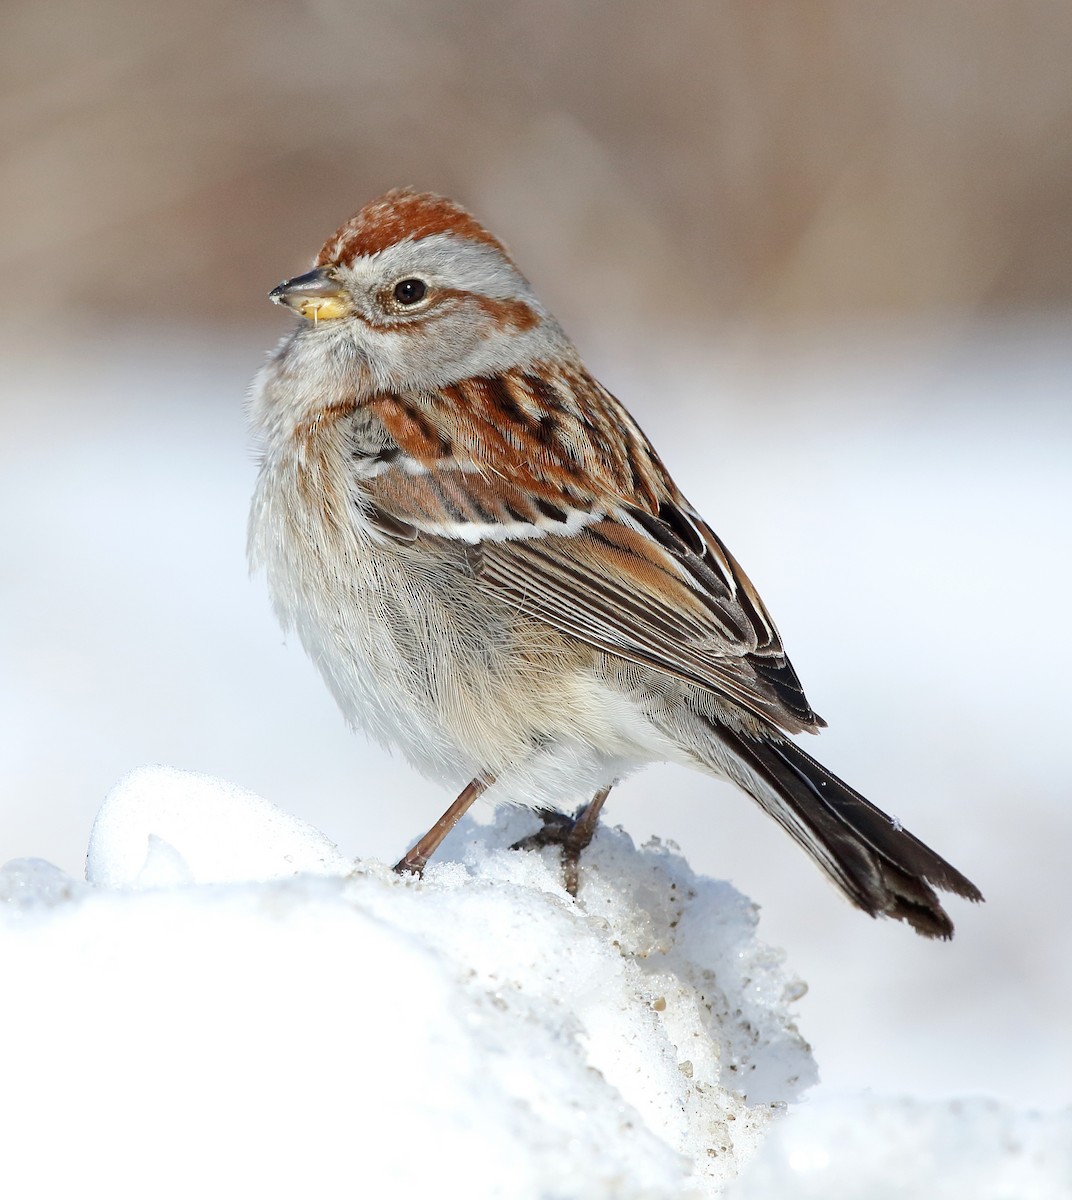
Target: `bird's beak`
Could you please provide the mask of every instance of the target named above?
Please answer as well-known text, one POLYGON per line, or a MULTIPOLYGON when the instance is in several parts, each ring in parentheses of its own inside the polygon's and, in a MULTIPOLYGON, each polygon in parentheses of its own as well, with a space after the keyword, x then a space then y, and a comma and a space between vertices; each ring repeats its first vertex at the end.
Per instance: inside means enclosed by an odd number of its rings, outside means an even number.
POLYGON ((353 309, 342 285, 321 269, 315 269, 307 273, 281 283, 269 293, 269 298, 275 303, 288 306, 303 317, 316 323, 322 320, 333 320, 349 315, 353 309))

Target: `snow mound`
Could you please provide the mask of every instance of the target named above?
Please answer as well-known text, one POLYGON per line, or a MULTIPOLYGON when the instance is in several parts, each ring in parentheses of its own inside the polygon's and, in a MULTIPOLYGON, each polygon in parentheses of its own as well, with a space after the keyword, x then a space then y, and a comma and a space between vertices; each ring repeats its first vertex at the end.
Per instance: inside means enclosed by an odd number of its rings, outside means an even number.
POLYGON ((195 882, 204 883, 270 880, 301 874, 348 874, 351 864, 330 841, 311 826, 251 792, 204 775, 159 766, 138 768, 130 773, 111 791, 95 820, 90 837, 86 873, 90 882, 109 887, 142 887, 195 882))
POLYGON ((583 863, 580 900, 566 896, 554 852, 517 853, 506 847, 533 828, 531 813, 503 813, 494 827, 463 826, 458 859, 431 865, 423 881, 397 877, 381 862, 347 862, 320 834, 246 792, 203 777, 145 768, 110 794, 94 826, 86 885, 35 859, 9 863, 0 874, 0 954, 6 981, 2 1001, 0 1124, 7 1132, 3 1176, 21 1194, 59 1195, 93 1184, 117 1197, 430 1194, 441 1196, 625 1200, 715 1195, 755 1151, 774 1112, 816 1080, 815 1066, 787 1008, 804 989, 784 973, 780 956, 755 941, 755 908, 728 885, 698 878, 675 853, 655 843, 638 851, 624 834, 602 828, 583 863))

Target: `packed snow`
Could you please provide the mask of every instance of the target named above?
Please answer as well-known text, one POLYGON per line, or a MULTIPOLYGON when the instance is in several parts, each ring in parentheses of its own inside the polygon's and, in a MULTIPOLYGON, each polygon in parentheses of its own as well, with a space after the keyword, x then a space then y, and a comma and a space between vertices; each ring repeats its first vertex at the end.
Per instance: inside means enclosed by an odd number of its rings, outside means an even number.
POLYGON ((3 1178, 21 1195, 79 1193, 90 1179, 113 1197, 439 1194, 444 1196, 629 1198, 712 1195, 752 1155, 773 1115, 815 1081, 815 1065, 788 1009, 803 989, 755 937, 756 909, 729 885, 700 879, 666 846, 635 848, 625 834, 603 828, 585 860, 580 900, 565 894, 557 854, 510 851, 508 844, 534 827, 532 815, 518 812, 484 829, 468 823, 450 839, 455 852, 418 879, 397 877, 383 862, 347 862, 325 837, 246 791, 206 778, 158 768, 132 773, 108 797, 93 828, 85 883, 37 860, 12 862, 0 874, 0 956, 9 985, 3 1004, 3 1178))
POLYGON ((673 849, 656 843, 637 849, 624 832, 603 827, 585 856, 580 897, 565 894, 557 851, 517 852, 508 845, 532 829, 532 815, 514 810, 488 826, 464 821, 422 880, 398 876, 382 861, 348 861, 324 835, 246 790, 206 777, 159 767, 136 770, 111 791, 93 826, 84 882, 39 859, 15 860, 0 869, 0 955, 6 982, 0 1003, 4 1185, 22 1197, 81 1193, 89 1181, 119 1200, 141 1197, 425 1194, 516 1200, 667 1200, 728 1194, 739 1200, 943 1197, 1059 1199, 1072 1177, 1072 1115, 1016 1112, 992 1102, 924 1103, 873 1098, 803 1107, 793 1121, 783 1114, 816 1080, 816 1066, 790 1011, 805 989, 756 937, 756 908, 729 885, 697 877, 673 849))

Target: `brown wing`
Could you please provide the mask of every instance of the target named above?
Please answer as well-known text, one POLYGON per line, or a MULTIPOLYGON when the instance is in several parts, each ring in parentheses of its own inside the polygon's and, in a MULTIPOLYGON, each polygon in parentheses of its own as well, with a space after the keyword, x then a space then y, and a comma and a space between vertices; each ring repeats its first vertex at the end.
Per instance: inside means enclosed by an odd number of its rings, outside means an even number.
POLYGON ((793 732, 823 723, 810 709, 797 678, 777 639, 758 645, 755 610, 747 599, 742 600, 739 577, 735 592, 688 551, 672 551, 613 517, 588 527, 573 537, 546 537, 484 546, 481 578, 530 613, 577 638, 633 661, 653 666, 726 697, 747 710, 793 732), (684 563, 690 579, 683 581, 678 570, 684 563))
POLYGON ((720 541, 681 496, 641 431, 615 399, 580 369, 552 374, 541 369, 539 373, 510 373, 490 379, 471 379, 434 394, 414 397, 382 396, 371 402, 391 442, 384 466, 360 485, 381 528, 395 539, 449 538, 480 546, 480 556, 471 556, 485 585, 531 615, 600 649, 664 671, 713 692, 792 733, 823 724, 807 703, 775 628, 753 586, 720 541))

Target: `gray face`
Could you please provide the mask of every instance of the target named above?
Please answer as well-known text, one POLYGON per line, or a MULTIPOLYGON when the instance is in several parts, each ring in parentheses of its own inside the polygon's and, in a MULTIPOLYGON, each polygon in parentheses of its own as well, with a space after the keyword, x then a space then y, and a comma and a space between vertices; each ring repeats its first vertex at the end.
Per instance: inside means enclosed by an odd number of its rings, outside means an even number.
POLYGON ((414 241, 403 241, 348 265, 330 264, 276 289, 272 298, 295 308, 310 320, 296 332, 305 358, 318 345, 332 360, 353 355, 370 375, 375 386, 403 390, 437 387, 476 375, 490 374, 555 353, 572 352, 559 329, 515 267, 492 246, 447 232, 414 241))

